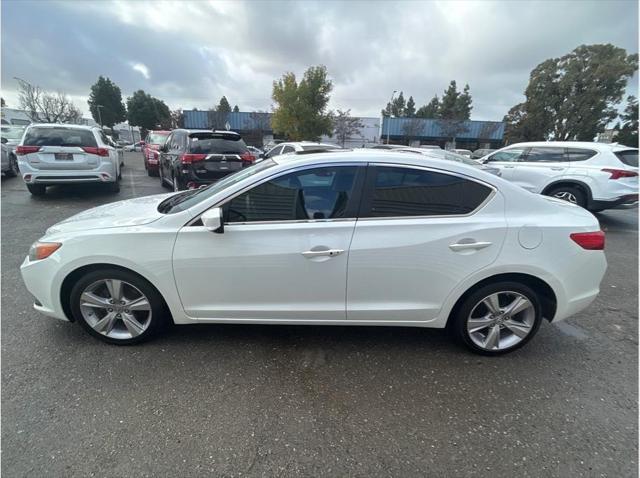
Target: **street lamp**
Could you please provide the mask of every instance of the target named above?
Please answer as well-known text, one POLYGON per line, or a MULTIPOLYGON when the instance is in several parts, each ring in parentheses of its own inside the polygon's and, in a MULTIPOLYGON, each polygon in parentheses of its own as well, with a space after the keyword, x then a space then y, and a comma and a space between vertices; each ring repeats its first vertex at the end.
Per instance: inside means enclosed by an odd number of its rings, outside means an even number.
POLYGON ((102 105, 96 105, 96 106, 98 113, 99 119, 99 123, 102 130, 103 127, 101 117, 101 113, 100 109, 105 107, 102 105))
MULTIPOLYGON (((387 128, 387 144, 389 144, 390 128, 390 121, 388 121, 387 128)), ((391 109, 392 107, 394 97, 397 91, 398 90, 394 90, 391 97, 390 102, 391 109)), ((393 110, 390 110, 389 113, 389 118, 391 118, 391 111, 393 110)))

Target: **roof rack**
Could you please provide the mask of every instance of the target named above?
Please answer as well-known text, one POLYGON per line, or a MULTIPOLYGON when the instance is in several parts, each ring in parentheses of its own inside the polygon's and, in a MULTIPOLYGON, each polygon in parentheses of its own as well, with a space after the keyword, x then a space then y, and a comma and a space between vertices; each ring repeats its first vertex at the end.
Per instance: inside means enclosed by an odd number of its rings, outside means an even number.
POLYGON ((319 153, 335 152, 339 152, 352 151, 352 149, 344 148, 321 148, 316 149, 304 150, 295 152, 296 155, 303 155, 319 153))

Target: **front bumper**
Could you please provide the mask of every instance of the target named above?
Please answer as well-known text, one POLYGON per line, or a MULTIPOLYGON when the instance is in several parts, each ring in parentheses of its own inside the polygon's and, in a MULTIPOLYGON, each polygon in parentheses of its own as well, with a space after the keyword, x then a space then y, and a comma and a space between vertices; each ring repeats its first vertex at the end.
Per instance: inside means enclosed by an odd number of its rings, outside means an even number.
POLYGON ((54 254, 46 259, 31 262, 27 256, 20 267, 21 276, 26 287, 29 292, 34 298, 34 309, 39 312, 47 316, 58 319, 67 321, 69 320, 62 308, 59 295, 54 293, 56 289, 54 285, 56 273, 59 269, 60 265, 56 259, 54 254))

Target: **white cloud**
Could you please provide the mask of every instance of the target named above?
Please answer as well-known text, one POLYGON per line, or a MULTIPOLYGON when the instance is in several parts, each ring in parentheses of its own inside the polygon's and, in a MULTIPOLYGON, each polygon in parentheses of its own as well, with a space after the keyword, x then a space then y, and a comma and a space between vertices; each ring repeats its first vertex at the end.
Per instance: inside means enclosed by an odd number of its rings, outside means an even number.
POLYGON ((131 66, 134 71, 137 71, 143 75, 147 80, 150 79, 150 76, 148 67, 142 63, 132 63, 131 66))

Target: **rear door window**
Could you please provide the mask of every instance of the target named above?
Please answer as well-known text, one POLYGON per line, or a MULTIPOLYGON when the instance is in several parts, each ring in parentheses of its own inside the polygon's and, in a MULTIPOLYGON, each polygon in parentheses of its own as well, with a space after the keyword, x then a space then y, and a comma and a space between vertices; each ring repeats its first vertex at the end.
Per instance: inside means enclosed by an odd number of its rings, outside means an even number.
POLYGON ((562 162, 567 161, 567 157, 565 155, 565 148, 561 147, 532 147, 528 153, 524 161, 529 162, 562 162))
POLYGON ((234 135, 229 135, 210 133, 201 133, 193 134, 189 134, 189 152, 195 154, 236 154, 240 155, 248 151, 247 146, 240 136, 234 135))
POLYGON ((24 145, 29 146, 48 146, 71 147, 97 147, 97 141, 92 131, 83 129, 59 127, 33 127, 28 130, 25 136, 24 145))
POLYGON ((595 156, 597 152, 593 150, 578 148, 567 148, 566 156, 568 161, 583 161, 595 156))
POLYGON ((476 209, 485 201, 492 191, 488 186, 458 176, 413 168, 377 166, 372 168, 375 178, 368 194, 361 216, 368 217, 388 217, 462 215, 470 213, 476 209))
POLYGON ((628 166, 634 167, 638 167, 638 149, 635 150, 631 150, 619 151, 614 154, 618 157, 618 159, 628 166))

